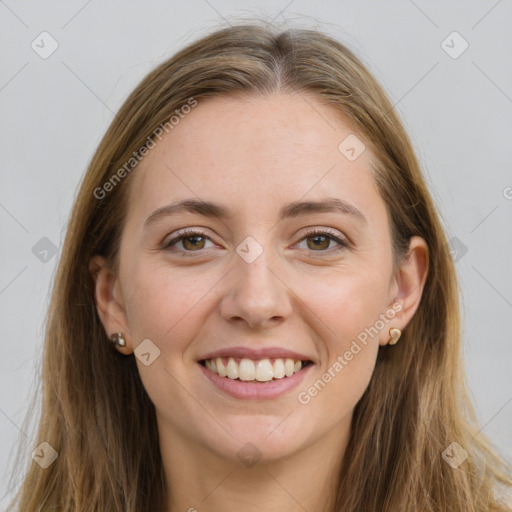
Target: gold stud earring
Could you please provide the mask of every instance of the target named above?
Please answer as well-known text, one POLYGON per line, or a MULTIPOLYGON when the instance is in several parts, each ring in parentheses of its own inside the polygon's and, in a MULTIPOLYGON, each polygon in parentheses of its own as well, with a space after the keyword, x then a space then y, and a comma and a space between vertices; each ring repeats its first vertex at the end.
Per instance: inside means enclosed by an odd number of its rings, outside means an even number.
POLYGON ((389 341, 388 342, 389 345, 395 345, 399 339, 402 333, 400 329, 395 327, 391 327, 389 330, 390 337, 391 337, 389 341))
POLYGON ((118 346, 122 347, 126 346, 126 342, 122 332, 118 332, 120 333, 115 333, 111 334, 110 338, 111 342, 118 346))

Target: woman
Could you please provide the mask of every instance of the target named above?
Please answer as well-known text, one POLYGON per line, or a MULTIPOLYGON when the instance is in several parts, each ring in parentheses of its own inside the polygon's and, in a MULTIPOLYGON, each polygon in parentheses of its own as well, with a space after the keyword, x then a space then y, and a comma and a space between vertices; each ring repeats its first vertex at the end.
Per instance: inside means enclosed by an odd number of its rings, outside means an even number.
POLYGON ((351 511, 511 511, 498 497, 498 485, 511 486, 510 471, 478 430, 463 383, 457 281, 445 236, 406 133, 382 88, 347 47, 314 30, 277 32, 256 23, 219 30, 185 48, 148 75, 125 102, 94 155, 74 205, 51 302, 45 344, 42 415, 32 463, 18 495, 19 510, 92 511, 266 510, 351 511))

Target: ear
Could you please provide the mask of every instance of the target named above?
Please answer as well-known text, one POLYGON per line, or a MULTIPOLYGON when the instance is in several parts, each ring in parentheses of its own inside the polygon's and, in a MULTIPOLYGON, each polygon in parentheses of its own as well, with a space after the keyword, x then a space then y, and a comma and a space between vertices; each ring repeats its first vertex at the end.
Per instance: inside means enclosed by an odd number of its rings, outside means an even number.
POLYGON ((389 327, 396 327, 403 331, 417 310, 420 303, 428 273, 429 261, 429 249, 424 239, 418 236, 413 236, 410 240, 409 248, 400 265, 393 279, 392 290, 393 301, 388 307, 396 312, 395 316, 381 333, 380 345, 385 345, 390 341, 389 327))
POLYGON ((90 259, 89 270, 95 283, 95 301, 98 314, 109 339, 113 333, 122 332, 126 341, 126 347, 114 346, 118 351, 127 355, 133 352, 133 346, 128 326, 119 280, 110 269, 104 257, 97 255, 90 259))

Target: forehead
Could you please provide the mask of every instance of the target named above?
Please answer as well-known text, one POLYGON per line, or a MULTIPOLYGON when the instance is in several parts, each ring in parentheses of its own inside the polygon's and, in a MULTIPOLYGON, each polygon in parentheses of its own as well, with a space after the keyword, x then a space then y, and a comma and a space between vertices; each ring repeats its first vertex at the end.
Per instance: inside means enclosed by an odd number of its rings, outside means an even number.
POLYGON ((276 209, 285 201, 296 200, 307 195, 307 199, 329 195, 342 195, 347 199, 370 206, 376 195, 375 185, 370 172, 371 155, 368 149, 352 162, 339 149, 340 143, 353 132, 350 126, 333 110, 310 95, 277 93, 269 96, 245 96, 199 99, 197 105, 167 134, 156 145, 133 172, 129 215, 144 215, 169 202, 192 196, 230 203, 235 208, 258 204, 261 212, 277 201, 276 209))

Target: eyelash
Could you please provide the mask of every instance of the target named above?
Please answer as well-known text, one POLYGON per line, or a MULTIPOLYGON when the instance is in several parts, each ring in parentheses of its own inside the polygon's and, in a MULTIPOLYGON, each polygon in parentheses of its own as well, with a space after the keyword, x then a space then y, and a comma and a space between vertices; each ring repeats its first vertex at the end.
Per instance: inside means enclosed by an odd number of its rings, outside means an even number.
MULTIPOLYGON (((180 249, 176 249, 171 246, 186 238, 190 238, 196 236, 210 240, 210 237, 205 233, 199 230, 184 230, 176 234, 178 235, 168 241, 163 243, 161 248, 165 250, 181 252, 190 256, 194 256, 194 253, 199 253, 203 250, 191 251, 180 249)), ((315 236, 326 236, 330 239, 338 243, 340 246, 333 251, 332 248, 327 250, 311 251, 312 252, 328 253, 335 252, 348 248, 349 244, 346 240, 342 239, 334 232, 327 228, 322 229, 312 229, 305 232, 299 242, 305 239, 315 236)))

